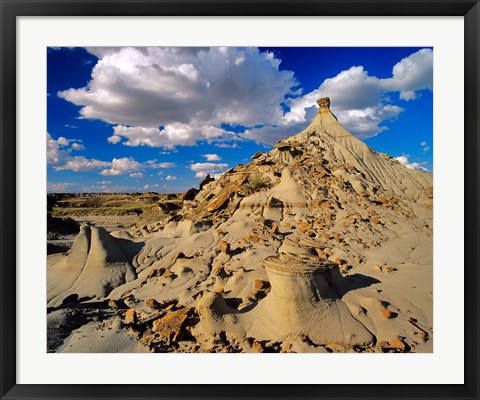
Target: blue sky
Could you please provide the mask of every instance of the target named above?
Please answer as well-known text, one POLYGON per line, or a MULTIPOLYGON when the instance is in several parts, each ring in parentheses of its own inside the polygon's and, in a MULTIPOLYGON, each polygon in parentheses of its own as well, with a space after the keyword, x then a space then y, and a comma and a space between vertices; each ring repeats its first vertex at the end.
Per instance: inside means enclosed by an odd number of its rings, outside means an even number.
POLYGON ((240 163, 246 163, 255 152, 269 150, 276 141, 303 130, 316 113, 316 98, 330 96, 332 110, 344 127, 377 151, 388 153, 410 168, 432 170, 433 108, 433 50, 429 48, 232 48, 175 48, 153 47, 145 48, 98 47, 94 48, 48 48, 47 53, 47 142, 48 188, 49 192, 170 192, 183 191, 197 184, 207 173, 218 174, 240 163))

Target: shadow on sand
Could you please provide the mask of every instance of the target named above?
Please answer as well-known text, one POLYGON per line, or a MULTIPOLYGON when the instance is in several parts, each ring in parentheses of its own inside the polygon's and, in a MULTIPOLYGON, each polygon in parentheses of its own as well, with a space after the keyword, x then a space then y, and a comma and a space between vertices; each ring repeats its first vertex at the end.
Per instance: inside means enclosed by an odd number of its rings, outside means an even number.
POLYGON ((337 292, 340 298, 341 298, 347 293, 352 290, 360 289, 365 288, 378 283, 382 283, 378 279, 368 276, 361 274, 356 273, 343 278, 340 285, 336 287, 337 292))

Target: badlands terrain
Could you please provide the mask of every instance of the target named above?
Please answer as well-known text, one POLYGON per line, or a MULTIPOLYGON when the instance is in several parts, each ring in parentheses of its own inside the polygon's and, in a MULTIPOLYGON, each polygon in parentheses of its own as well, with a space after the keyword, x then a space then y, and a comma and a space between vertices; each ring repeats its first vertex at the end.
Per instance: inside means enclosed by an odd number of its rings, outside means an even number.
POLYGON ((198 187, 181 194, 49 195, 49 239, 47 303, 48 352, 433 352, 432 174, 407 168, 388 155, 376 152, 342 128, 330 110, 328 97, 318 100, 319 110, 311 124, 302 132, 279 141, 270 152, 253 154, 251 162, 228 170, 216 180, 206 177, 198 187))

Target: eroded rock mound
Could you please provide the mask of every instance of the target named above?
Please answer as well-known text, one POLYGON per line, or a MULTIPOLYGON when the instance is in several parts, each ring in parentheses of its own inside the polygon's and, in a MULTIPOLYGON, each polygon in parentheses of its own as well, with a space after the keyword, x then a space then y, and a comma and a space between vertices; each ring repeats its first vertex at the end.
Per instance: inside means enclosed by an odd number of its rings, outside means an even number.
POLYGON ((56 265, 50 272, 49 283, 54 284, 59 273, 65 277, 49 292, 49 304, 56 305, 69 295, 75 294, 80 298, 104 298, 115 288, 124 284, 136 278, 136 272, 117 243, 117 239, 113 237, 103 229, 87 225, 83 225, 69 253, 62 262, 56 265))

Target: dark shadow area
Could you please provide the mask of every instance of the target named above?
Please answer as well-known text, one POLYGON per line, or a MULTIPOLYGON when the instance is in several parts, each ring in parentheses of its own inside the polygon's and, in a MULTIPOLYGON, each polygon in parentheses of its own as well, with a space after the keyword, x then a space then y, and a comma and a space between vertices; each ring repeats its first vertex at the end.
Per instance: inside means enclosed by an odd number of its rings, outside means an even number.
POLYGON ((73 302, 68 301, 68 297, 72 296, 74 295, 66 296, 65 303, 60 305, 56 307, 47 307, 47 314, 56 311, 63 309, 93 310, 104 310, 125 309, 129 308, 120 300, 115 300, 116 306, 115 309, 109 305, 109 300, 93 301, 89 301, 90 299, 85 298, 81 298, 77 301, 73 302))
POLYGON ((65 253, 71 248, 72 242, 68 243, 64 243, 56 244, 58 243, 47 242, 47 255, 65 253))
POLYGON ((352 290, 360 289, 361 288, 365 288, 378 283, 382 283, 377 279, 372 277, 357 273, 343 278, 340 283, 336 288, 337 292, 341 298, 347 293, 352 290))
POLYGON ((145 244, 145 242, 134 242, 127 239, 119 238, 114 238, 116 242, 129 262, 132 263, 135 256, 139 254, 145 244))
POLYGON ((235 310, 238 310, 238 308, 243 301, 242 298, 224 298, 226 304, 231 308, 235 310))
POLYGON ((283 232, 277 231, 277 235, 282 237, 280 238, 283 240, 288 236, 292 235, 294 233, 293 231, 283 232))
POLYGON ((251 311, 258 305, 260 301, 256 301, 246 306, 237 312, 240 314, 246 313, 251 311))
POLYGON ((247 249, 243 248, 240 248, 236 247, 238 248, 231 250, 228 251, 228 254, 232 257, 238 255, 242 253, 247 249))

